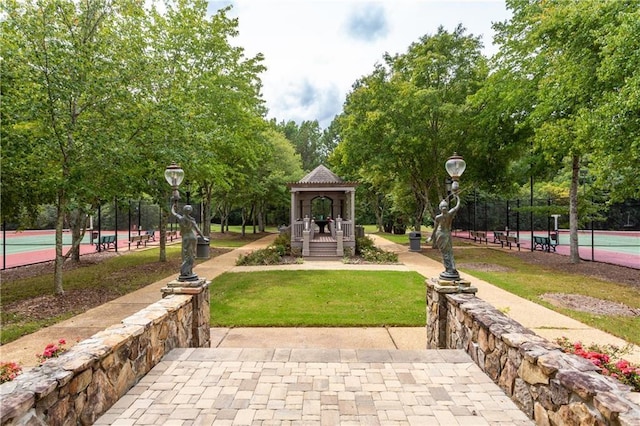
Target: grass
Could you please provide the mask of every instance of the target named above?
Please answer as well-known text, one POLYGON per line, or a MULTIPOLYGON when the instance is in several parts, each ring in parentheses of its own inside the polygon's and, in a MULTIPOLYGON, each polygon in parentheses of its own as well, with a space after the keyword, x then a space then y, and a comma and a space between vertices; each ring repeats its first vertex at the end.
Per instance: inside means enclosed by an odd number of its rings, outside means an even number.
MULTIPOLYGON (((485 248, 466 248, 462 250, 455 250, 455 258, 458 265, 466 263, 479 263, 499 265, 509 269, 505 272, 481 271, 460 267, 461 270, 507 291, 568 316, 593 327, 617 336, 629 342, 640 345, 640 316, 633 317, 596 315, 555 306, 543 300, 541 296, 546 293, 560 293, 577 294, 624 304, 635 309, 640 308, 640 292, 632 287, 569 273, 565 273, 537 264, 531 264, 502 251, 485 248)), ((424 252, 439 261, 441 256, 437 250, 424 252)))
MULTIPOLYGON (((95 264, 90 264, 63 272, 63 286, 66 293, 89 290, 103 293, 114 298, 131 292, 177 273, 179 269, 181 254, 180 243, 167 245, 167 262, 158 262, 159 248, 130 252, 125 255, 113 257, 95 264)), ((47 296, 51 298, 51 303, 56 303, 53 293, 53 272, 33 277, 25 278, 9 282, 3 279, 0 288, 0 344, 4 344, 30 333, 65 320, 82 312, 82 307, 68 309, 62 314, 20 316, 8 313, 5 307, 12 303, 47 296)), ((218 233, 212 234, 211 247, 238 247, 265 236, 266 234, 252 234, 252 228, 248 228, 244 238, 240 233, 240 227, 232 227, 224 234, 218 233)))
POLYGON ((210 247, 217 247, 236 248, 241 247, 250 242, 265 236, 269 233, 278 233, 277 228, 273 227, 268 227, 265 229, 265 233, 259 233, 253 234, 253 226, 247 226, 245 229, 245 237, 241 235, 242 230, 242 226, 229 226, 229 230, 222 234, 220 224, 211 224, 211 234, 210 247))
POLYGON ((426 322, 424 278, 415 272, 329 271, 270 271, 245 273, 226 273, 215 279, 211 286, 211 326, 235 327, 240 326, 317 326, 332 327, 355 326, 424 326, 426 322))
MULTIPOLYGON (((213 326, 376 326, 384 325, 421 326, 425 325, 424 279, 415 273, 351 271, 272 271, 248 273, 226 273, 217 278, 212 286, 211 320, 213 326)), ((508 268, 508 272, 489 272, 460 268, 464 271, 510 292, 636 344, 640 344, 640 317, 619 317, 594 315, 553 306, 539 298, 544 293, 574 293, 622 303, 636 309, 640 308, 640 292, 630 287, 530 264, 504 251, 469 246, 455 251, 457 264, 480 263, 499 265, 508 268)), ((179 245, 168 246, 169 263, 157 263, 157 248, 112 258, 101 263, 65 272, 65 290, 103 289, 124 294, 175 273, 180 256, 179 245)), ((0 342, 4 343, 77 314, 73 312, 36 321, 23 321, 13 325, 3 308, 6 304, 53 293, 52 275, 47 275, 1 283, 0 288, 0 304, 3 326, 0 332, 0 342)), ((229 233, 212 235, 212 247, 232 247, 245 244, 266 234, 252 234, 252 228, 248 228, 245 237, 239 235, 239 227, 232 227, 229 233)), ((408 235, 380 234, 400 244, 408 244, 408 235)), ((436 249, 423 251, 440 262, 440 254, 436 249)), ((375 227, 366 226, 366 232, 376 233, 375 227)), ((219 225, 211 229, 219 231, 219 225)))

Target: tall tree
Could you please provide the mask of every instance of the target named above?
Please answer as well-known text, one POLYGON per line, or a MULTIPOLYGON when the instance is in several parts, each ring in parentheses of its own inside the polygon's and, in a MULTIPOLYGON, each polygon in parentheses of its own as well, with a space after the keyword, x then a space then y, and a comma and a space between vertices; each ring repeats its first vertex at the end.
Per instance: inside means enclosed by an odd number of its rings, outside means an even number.
MULTIPOLYGON (((520 81, 531 90, 527 97, 532 101, 526 113, 528 124, 533 131, 534 148, 542 153, 548 164, 559 164, 564 157, 569 157, 571 174, 570 201, 570 262, 579 263, 578 241, 579 213, 578 193, 580 170, 589 166, 582 161, 587 153, 596 153, 600 163, 608 163, 615 158, 608 153, 626 149, 629 145, 624 131, 618 133, 618 138, 612 139, 603 128, 599 121, 621 123, 602 104, 602 100, 615 98, 620 86, 624 84, 624 72, 616 77, 603 71, 603 65, 612 52, 607 45, 611 33, 621 26, 621 21, 637 15, 638 2, 604 2, 593 0, 578 2, 559 0, 540 2, 531 2, 523 0, 511 0, 506 4, 513 12, 512 20, 496 25, 497 40, 501 47, 499 54, 499 72, 510 75, 511 79, 520 81), (604 75, 612 77, 608 82, 604 75)), ((624 175, 626 170, 618 170, 624 175)))
MULTIPOLYGON (((106 173, 101 181, 95 179, 96 172, 119 163, 130 164, 130 157, 121 145, 131 134, 131 129, 124 126, 113 126, 130 108, 131 93, 129 83, 136 80, 139 70, 131 64, 144 55, 135 41, 140 38, 126 24, 128 16, 136 16, 140 11, 137 2, 119 2, 115 4, 107 0, 77 3, 72 1, 17 2, 9 0, 3 4, 3 38, 14 51, 7 57, 11 59, 5 66, 12 79, 10 83, 27 89, 8 99, 12 104, 8 108, 14 112, 7 139, 24 137, 29 146, 17 151, 4 151, 5 158, 13 158, 25 151, 29 153, 27 170, 39 173, 39 184, 45 183, 52 190, 40 193, 53 199, 42 198, 39 202, 52 201, 57 207, 54 293, 63 294, 62 268, 66 258, 73 252, 63 253, 62 236, 64 221, 73 210, 78 212, 77 218, 82 219, 89 206, 99 198, 110 199, 127 184, 118 173, 106 173)), ((73 246, 76 250, 82 234, 74 232, 73 246)), ((84 221, 80 219, 75 226, 81 226, 84 221)), ((7 147, 16 146, 10 142, 7 147)))
POLYGON ((467 97, 477 91, 487 75, 486 59, 482 56, 480 39, 471 35, 466 35, 464 27, 458 26, 451 34, 440 27, 435 35, 427 35, 411 45, 405 54, 385 57, 386 67, 378 66, 373 73, 357 82, 347 98, 343 115, 339 118, 344 159, 362 174, 374 176, 380 173, 380 178, 370 178, 370 182, 381 181, 382 177, 394 183, 395 198, 402 201, 405 211, 412 217, 414 227, 420 228, 426 211, 435 216, 434 206, 444 195, 444 162, 456 151, 465 156, 469 142, 467 135, 470 111, 466 103, 467 97))
POLYGON ((321 142, 322 133, 318 122, 315 120, 313 121, 304 121, 299 125, 293 121, 283 122, 278 124, 278 128, 291 142, 295 148, 297 153, 301 156, 303 169, 308 172, 320 165, 325 158, 321 148, 321 142))

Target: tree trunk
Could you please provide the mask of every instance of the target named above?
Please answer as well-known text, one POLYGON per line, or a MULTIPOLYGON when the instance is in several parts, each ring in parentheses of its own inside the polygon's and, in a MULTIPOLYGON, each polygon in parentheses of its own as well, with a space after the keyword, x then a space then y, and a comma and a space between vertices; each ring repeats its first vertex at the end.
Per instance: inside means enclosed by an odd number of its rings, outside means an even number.
POLYGON ((160 262, 167 262, 166 248, 167 236, 166 238, 167 222, 168 215, 165 210, 161 208, 160 220, 159 227, 160 240, 159 259, 160 262))
POLYGON ((212 199, 213 198, 212 191, 212 185, 204 184, 201 186, 202 191, 203 217, 203 227, 202 232, 205 237, 209 237, 211 229, 212 199))
POLYGON ((570 231, 570 263, 580 263, 578 233, 578 223, 579 219, 578 212, 578 190, 579 182, 580 160, 579 156, 575 155, 572 158, 572 174, 570 190, 570 209, 569 213, 570 231))
POLYGON ((86 230, 86 215, 82 209, 78 208, 69 214, 68 219, 72 234, 72 246, 69 251, 65 256, 70 257, 73 262, 80 262, 80 245, 85 234, 86 230))
POLYGON ((54 274, 54 295, 64 295, 63 282, 63 266, 66 258, 63 254, 63 230, 66 205, 66 200, 64 195, 61 190, 58 195, 57 212, 55 234, 55 251, 54 274))
POLYGON ((380 201, 378 195, 374 195, 372 198, 373 204, 373 209, 375 212, 377 228, 378 228, 378 232, 380 233, 384 232, 384 221, 383 223, 384 217, 382 204, 380 201))

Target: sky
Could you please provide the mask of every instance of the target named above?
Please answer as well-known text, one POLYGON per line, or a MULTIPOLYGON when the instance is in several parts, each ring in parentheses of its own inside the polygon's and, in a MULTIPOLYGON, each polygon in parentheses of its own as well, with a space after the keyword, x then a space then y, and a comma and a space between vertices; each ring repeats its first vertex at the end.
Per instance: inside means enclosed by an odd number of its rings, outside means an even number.
POLYGON ((266 117, 275 118, 279 122, 292 120, 297 122, 317 120, 323 130, 340 113, 347 94, 358 79, 372 72, 376 63, 382 63, 385 52, 392 55, 405 53, 411 43, 416 42, 423 36, 436 34, 439 25, 451 33, 459 23, 467 29, 467 34, 480 35, 485 46, 484 52, 488 57, 498 50, 492 45, 493 34, 492 23, 509 19, 504 0, 381 0, 377 1, 355 0, 234 0, 222 2, 210 2, 210 9, 216 9, 225 4, 232 4, 231 16, 239 19, 239 34, 231 43, 244 48, 247 58, 262 52, 267 70, 260 75, 263 86, 262 94, 269 112, 266 117))

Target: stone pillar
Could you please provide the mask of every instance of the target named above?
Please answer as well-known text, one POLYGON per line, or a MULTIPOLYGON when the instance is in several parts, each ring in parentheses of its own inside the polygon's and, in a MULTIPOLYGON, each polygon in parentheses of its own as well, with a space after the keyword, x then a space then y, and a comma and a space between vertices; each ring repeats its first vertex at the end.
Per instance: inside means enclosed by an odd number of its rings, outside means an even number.
POLYGON ((336 253, 337 256, 344 256, 343 232, 341 229, 340 229, 336 231, 337 250, 336 253))
POLYGON ((448 281, 435 278, 426 280, 427 316, 427 349, 444 349, 448 348, 448 340, 449 326, 447 322, 448 314, 448 302, 446 298, 446 294, 463 293, 476 294, 477 288, 471 286, 469 281, 462 280, 458 281, 448 281))
POLYGON ((164 298, 172 294, 188 295, 192 296, 191 301, 192 315, 189 347, 200 348, 210 347, 210 292, 209 288, 210 282, 204 279, 192 282, 187 282, 175 280, 168 283, 167 286, 161 289, 162 297, 164 298))

